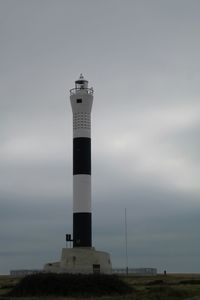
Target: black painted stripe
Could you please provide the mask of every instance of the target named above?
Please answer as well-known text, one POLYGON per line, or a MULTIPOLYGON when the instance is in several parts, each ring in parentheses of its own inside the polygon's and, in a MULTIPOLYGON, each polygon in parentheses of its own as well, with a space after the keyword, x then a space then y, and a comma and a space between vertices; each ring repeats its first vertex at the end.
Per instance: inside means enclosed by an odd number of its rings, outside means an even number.
POLYGON ((92 229, 91 225, 92 219, 92 214, 90 213, 74 213, 73 216, 73 247, 91 247, 92 245, 92 229))
POLYGON ((73 175, 82 174, 87 174, 91 175, 91 139, 86 137, 81 137, 79 138, 74 138, 73 141, 73 175))

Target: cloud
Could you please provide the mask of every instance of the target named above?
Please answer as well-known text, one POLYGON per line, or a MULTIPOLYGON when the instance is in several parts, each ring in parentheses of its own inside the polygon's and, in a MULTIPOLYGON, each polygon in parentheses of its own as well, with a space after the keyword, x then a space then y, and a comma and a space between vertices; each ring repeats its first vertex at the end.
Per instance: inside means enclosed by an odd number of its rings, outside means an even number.
POLYGON ((123 173, 122 177, 126 178, 126 183, 140 180, 153 183, 158 182, 165 187, 178 189, 181 191, 194 191, 199 189, 198 179, 199 177, 199 168, 196 156, 192 157, 192 150, 189 157, 187 151, 182 147, 180 147, 179 141, 180 137, 184 135, 184 140, 186 144, 191 135, 191 132, 196 132, 199 126, 199 105, 192 107, 189 104, 181 106, 167 106, 137 111, 130 111, 126 113, 126 119, 119 123, 121 112, 117 112, 112 118, 112 123, 108 118, 93 136, 101 137, 94 141, 94 148, 95 156, 101 159, 103 165, 103 159, 108 160, 111 169, 115 169, 114 174, 119 173, 123 173), (103 136, 102 132, 107 132, 103 136), (103 149, 100 145, 104 145, 103 149))

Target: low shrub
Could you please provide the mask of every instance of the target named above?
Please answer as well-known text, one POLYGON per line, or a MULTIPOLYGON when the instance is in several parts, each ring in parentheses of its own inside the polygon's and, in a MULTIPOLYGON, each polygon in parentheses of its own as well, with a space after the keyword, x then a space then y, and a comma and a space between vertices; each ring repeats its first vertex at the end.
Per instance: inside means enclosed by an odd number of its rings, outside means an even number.
POLYGON ((0 288, 1 289, 9 289, 14 287, 14 284, 5 284, 7 285, 2 285, 0 288))
POLYGON ((51 295, 55 296, 80 296, 84 297, 91 296, 116 295, 122 295, 131 293, 133 290, 130 286, 115 275, 105 275, 101 274, 97 275, 69 274, 41 273, 39 274, 29 275, 23 278, 6 296, 21 296, 19 297, 28 296, 47 296, 51 295))
POLYGON ((149 286, 162 285, 166 283, 162 280, 155 280, 153 281, 147 282, 146 285, 149 286))
POLYGON ((189 280, 183 280, 178 283, 180 284, 184 284, 187 285, 185 284, 194 285, 199 285, 200 284, 200 280, 191 279, 189 280))
POLYGON ((166 286, 158 286, 160 287, 155 287, 149 288, 149 293, 152 294, 156 295, 161 298, 161 297, 172 298, 183 298, 187 296, 188 294, 186 290, 174 288, 166 286))

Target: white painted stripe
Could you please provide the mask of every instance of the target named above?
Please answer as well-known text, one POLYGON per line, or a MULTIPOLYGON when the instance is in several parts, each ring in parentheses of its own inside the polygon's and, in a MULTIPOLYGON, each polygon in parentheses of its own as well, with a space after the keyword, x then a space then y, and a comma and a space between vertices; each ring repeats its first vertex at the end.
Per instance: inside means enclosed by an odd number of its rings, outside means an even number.
POLYGON ((86 175, 81 174, 77 175, 74 175, 73 178, 73 211, 74 213, 79 212, 91 212, 91 177, 90 175, 86 175))
POLYGON ((83 129, 74 129, 73 132, 73 138, 83 137, 87 137, 90 138, 91 136, 91 130, 83 129))
POLYGON ((91 133, 91 117, 90 113, 82 112, 75 112, 77 113, 73 113, 73 136, 74 138, 79 137, 89 137, 90 139, 91 133))

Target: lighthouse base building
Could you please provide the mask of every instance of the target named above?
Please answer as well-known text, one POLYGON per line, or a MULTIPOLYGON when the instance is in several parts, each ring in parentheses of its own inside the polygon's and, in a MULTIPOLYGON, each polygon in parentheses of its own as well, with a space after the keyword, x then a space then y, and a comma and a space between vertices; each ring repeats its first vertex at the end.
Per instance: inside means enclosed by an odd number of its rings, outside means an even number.
POLYGON ((76 248, 63 248, 62 251, 61 258, 60 262, 48 263, 44 266, 44 271, 47 272, 61 273, 84 274, 91 274, 95 273, 112 274, 112 267, 111 263, 110 256, 107 252, 100 251, 96 251, 94 247, 87 248, 85 247, 78 247, 76 248))

